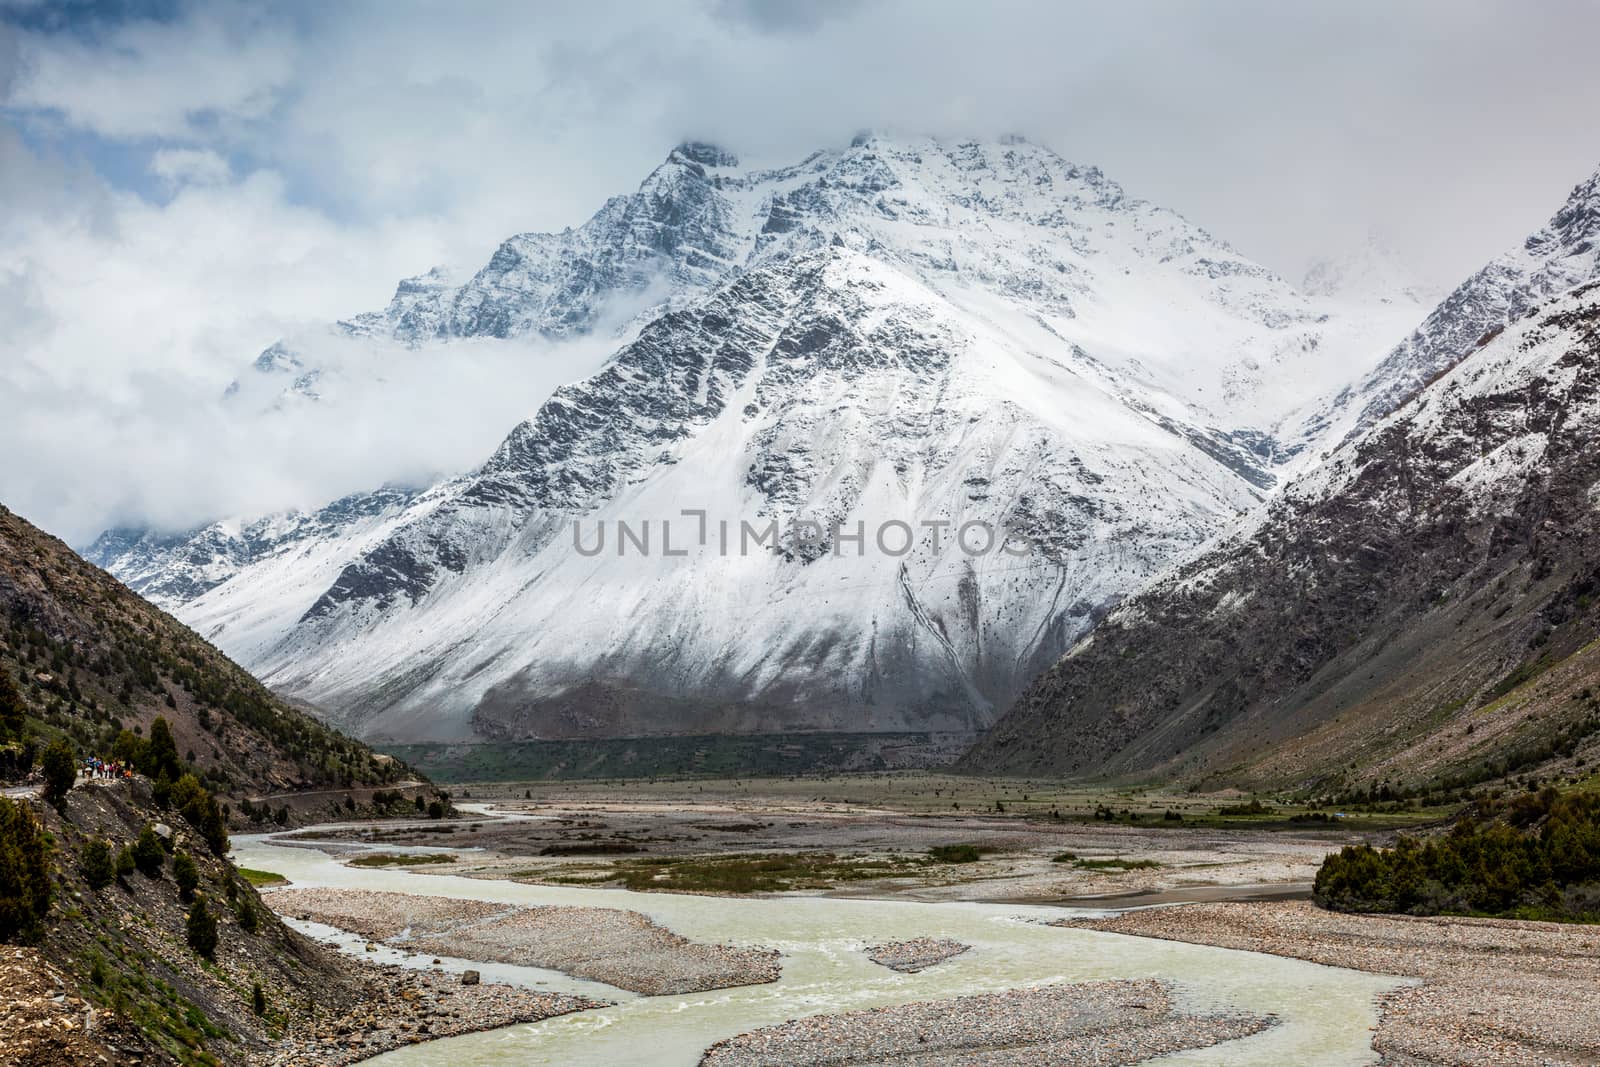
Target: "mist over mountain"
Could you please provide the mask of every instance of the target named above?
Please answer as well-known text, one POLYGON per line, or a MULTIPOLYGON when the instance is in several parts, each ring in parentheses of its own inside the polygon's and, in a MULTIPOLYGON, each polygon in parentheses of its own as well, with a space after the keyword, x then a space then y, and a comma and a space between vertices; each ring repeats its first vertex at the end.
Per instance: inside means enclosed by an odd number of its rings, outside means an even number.
POLYGON ((1574 753, 1600 728, 1590 696, 1600 665, 1595 659, 1596 519, 1600 488, 1600 310, 1599 173, 1578 186, 1546 226, 1463 283, 1335 406, 1359 413, 1343 446, 1290 482, 1250 519, 1119 607, 1023 695, 965 759, 966 768, 991 772, 1126 772, 1302 785, 1333 791, 1386 780, 1413 789, 1460 788, 1530 766, 1575 770, 1574 753))
MULTIPOLYGON (((1293 421, 1372 363, 1423 312, 1403 292, 1370 299, 1315 299, 1173 212, 1129 196, 1107 176, 1025 141, 971 142, 865 136, 781 168, 745 168, 732 151, 696 142, 678 146, 632 195, 614 197, 582 228, 508 238, 479 272, 457 282, 440 271, 401 283, 389 306, 330 327, 347 342, 427 348, 444 367, 456 345, 610 337, 616 347, 597 372, 558 389, 475 470, 420 490, 354 497, 316 513, 231 517, 185 536, 117 530, 95 545, 94 558, 170 607, 281 690, 314 702, 365 736, 413 739, 564 737, 715 731, 981 729, 1104 612, 1261 501, 1320 446, 1293 421), (915 534, 902 554, 830 535, 725 554, 715 536, 688 545, 686 558, 659 553, 664 523, 687 533, 686 508, 734 525, 800 518, 847 532, 904 522, 915 534), (592 531, 654 523, 657 553, 587 556, 573 550, 573 521, 592 531), (1029 555, 970 554, 949 534, 972 522, 1014 533, 1029 555)), ((317 405, 329 372, 289 338, 241 372, 240 391, 290 405, 317 405)))

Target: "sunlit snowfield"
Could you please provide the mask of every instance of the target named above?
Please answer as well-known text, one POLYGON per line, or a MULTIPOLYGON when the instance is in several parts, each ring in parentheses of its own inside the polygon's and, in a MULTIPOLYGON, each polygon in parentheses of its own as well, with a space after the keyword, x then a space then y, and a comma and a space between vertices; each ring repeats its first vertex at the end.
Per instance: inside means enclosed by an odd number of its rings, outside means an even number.
MULTIPOLYGON (((1031 906, 862 900, 812 897, 732 898, 531 885, 375 868, 350 868, 317 850, 273 844, 268 836, 235 837, 235 862, 284 874, 298 887, 334 886, 522 904, 634 908, 688 938, 774 947, 783 953, 783 975, 773 984, 675 996, 647 997, 533 968, 472 964, 489 980, 515 981, 617 1001, 614 1007, 411 1046, 371 1060, 382 1065, 694 1065, 709 1044, 745 1031, 802 1016, 1005 990, 1035 984, 1155 977, 1176 983, 1176 1008, 1204 1011, 1239 1010, 1277 1015, 1280 1024, 1252 1037, 1164 1057, 1163 1065, 1341 1065, 1371 1063, 1371 1029, 1376 1023, 1374 996, 1402 981, 1269 956, 1043 925, 1073 910, 1031 906), (871 963, 860 950, 864 944, 923 936, 948 937, 970 944, 974 950, 917 975, 900 974, 871 963)), ((377 960, 425 967, 432 959, 384 950, 377 960)))

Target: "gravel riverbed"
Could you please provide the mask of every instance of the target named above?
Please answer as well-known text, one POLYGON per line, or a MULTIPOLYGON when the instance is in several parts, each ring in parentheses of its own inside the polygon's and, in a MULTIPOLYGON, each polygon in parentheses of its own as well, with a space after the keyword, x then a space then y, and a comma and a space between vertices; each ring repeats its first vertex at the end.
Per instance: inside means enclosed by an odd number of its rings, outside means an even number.
POLYGON ((297 1022, 270 1053, 252 1056, 249 1062, 257 1067, 342 1067, 405 1045, 540 1020, 567 1013, 605 1006, 600 1002, 576 996, 536 992, 516 986, 497 984, 462 985, 459 978, 352 961, 351 966, 361 968, 366 991, 362 1001, 348 1012, 308 1022, 297 1022))
POLYGON ((902 973, 916 973, 967 952, 971 946, 955 940, 921 937, 867 947, 865 951, 869 959, 873 962, 902 973))
POLYGON ((337 927, 408 951, 551 969, 649 996, 688 993, 772 982, 782 973, 779 954, 773 950, 694 942, 657 924, 639 912, 614 908, 517 905, 352 889, 316 888, 275 890, 262 896, 278 912, 337 927))
POLYGON ((1254 1034, 1274 1024, 1270 1017, 1241 1014, 1191 1015, 1174 1010, 1164 983, 1153 980, 1117 980, 1078 984, 1044 986, 944 1000, 918 1002, 845 1014, 813 1016, 757 1030, 714 1044, 701 1059, 701 1067, 810 1067, 891 1064, 903 1067, 1118 1067, 1185 1049, 1202 1048, 1254 1034))
POLYGON ((1303 902, 1192 905, 1136 911, 1105 919, 1068 921, 1058 924, 1267 953, 1382 974, 1417 977, 1422 983, 1384 995, 1373 1046, 1388 1067, 1462 1067, 1466 1065, 1575 1067, 1600 1063, 1600 1013, 1595 1006, 1600 984, 1600 927, 1475 918, 1352 915, 1329 912, 1303 902))

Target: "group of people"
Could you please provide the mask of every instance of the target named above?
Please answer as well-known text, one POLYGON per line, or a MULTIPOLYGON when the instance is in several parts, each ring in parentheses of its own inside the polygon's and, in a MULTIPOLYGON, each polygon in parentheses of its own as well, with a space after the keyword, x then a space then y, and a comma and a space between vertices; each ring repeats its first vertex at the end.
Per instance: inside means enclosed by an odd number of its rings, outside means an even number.
POLYGON ((109 779, 130 778, 134 775, 131 767, 126 766, 119 760, 103 760, 98 757, 88 757, 83 762, 83 776, 88 779, 109 779))

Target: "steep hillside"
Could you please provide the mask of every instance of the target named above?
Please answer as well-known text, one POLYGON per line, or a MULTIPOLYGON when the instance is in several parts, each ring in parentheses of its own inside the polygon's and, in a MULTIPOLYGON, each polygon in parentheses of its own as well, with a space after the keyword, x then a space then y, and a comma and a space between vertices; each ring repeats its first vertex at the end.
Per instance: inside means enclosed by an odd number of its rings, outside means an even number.
POLYGON ((1588 283, 1533 310, 1499 332, 1396 412, 1341 448, 1329 462, 1291 483, 1260 517, 1122 606, 1025 693, 963 763, 967 769, 998 772, 1162 774, 1197 779, 1300 785, 1333 793, 1352 788, 1447 789, 1525 771, 1584 776, 1600 739, 1600 284, 1588 283))
POLYGON ((148 782, 138 778, 84 782, 67 794, 59 809, 13 790, 0 799, 0 845, 8 862, 0 889, 0 975, 7 996, 0 1014, 0 1062, 17 1067, 90 1067, 104 1063, 181 1064, 190 1067, 348 1064, 421 1039, 534 1020, 592 1005, 577 998, 491 985, 463 987, 458 978, 376 966, 345 957, 286 926, 261 900, 246 874, 233 866, 180 812, 162 806, 148 782), (19 885, 32 905, 48 900, 41 913, 18 912, 19 885))
POLYGON ((119 732, 127 729, 146 736, 158 715, 169 723, 179 751, 220 793, 240 795, 324 786, 373 785, 399 780, 409 772, 401 764, 341 735, 274 697, 257 681, 184 626, 7 509, 0 507, 0 668, 15 678, 33 727, 42 737, 66 736, 81 755, 110 756, 119 732))
POLYGON ((179 539, 121 535, 96 545, 95 558, 156 596, 276 688, 328 708, 364 737, 393 739, 544 738, 711 732, 978 730, 1100 614, 1261 500, 1308 441, 1277 437, 1277 422, 1336 385, 1360 353, 1378 353, 1373 324, 1409 314, 1401 305, 1374 317, 1331 311, 1174 213, 1129 197, 1104 175, 1025 142, 953 143, 866 138, 783 169, 753 170, 708 145, 680 147, 632 196, 613 200, 576 231, 513 238, 467 283, 405 284, 389 310, 346 323, 349 335, 448 347, 462 338, 551 336, 600 327, 603 306, 644 301, 609 364, 557 392, 477 470, 407 499, 358 508, 344 525, 291 516, 260 523, 226 523, 179 539), (1034 547, 1026 557, 963 551, 952 534, 965 523, 984 523, 1034 547), (741 530, 815 521, 824 535, 747 545, 741 530), (654 551, 619 556, 618 522, 653 530, 654 551), (907 551, 882 551, 873 534, 898 521, 915 531, 907 551), (599 556, 575 550, 573 526, 610 536, 599 556))

